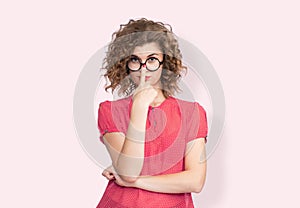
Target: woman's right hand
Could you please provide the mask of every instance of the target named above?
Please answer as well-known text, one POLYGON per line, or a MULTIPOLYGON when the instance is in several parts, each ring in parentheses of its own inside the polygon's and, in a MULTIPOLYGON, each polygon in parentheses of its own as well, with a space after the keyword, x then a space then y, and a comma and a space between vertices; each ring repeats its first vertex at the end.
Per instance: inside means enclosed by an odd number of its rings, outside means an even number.
POLYGON ((150 84, 149 80, 146 80, 146 69, 141 69, 141 73, 139 86, 136 89, 133 95, 133 102, 135 102, 141 105, 145 105, 145 107, 148 107, 154 100, 158 94, 157 90, 150 84))

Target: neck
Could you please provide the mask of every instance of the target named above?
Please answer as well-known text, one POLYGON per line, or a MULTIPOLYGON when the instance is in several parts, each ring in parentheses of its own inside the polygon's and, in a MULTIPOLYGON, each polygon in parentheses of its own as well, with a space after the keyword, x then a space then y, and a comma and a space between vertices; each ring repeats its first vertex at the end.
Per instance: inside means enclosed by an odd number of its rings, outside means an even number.
POLYGON ((158 93, 158 94, 154 100, 151 104, 152 107, 155 107, 160 105, 166 98, 163 93, 161 89, 157 89, 158 93))

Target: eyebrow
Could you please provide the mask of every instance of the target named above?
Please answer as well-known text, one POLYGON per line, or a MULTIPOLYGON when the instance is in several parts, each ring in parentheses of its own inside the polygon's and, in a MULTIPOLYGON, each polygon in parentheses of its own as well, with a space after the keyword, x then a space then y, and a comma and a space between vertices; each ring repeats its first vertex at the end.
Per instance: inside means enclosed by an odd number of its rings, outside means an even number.
MULTIPOLYGON (((147 56, 148 57, 152 57, 150 56, 157 55, 158 56, 160 54, 156 53, 153 53, 147 56)), ((138 55, 132 54, 132 56, 140 58, 138 55)))
POLYGON ((154 56, 152 55, 157 55, 158 56, 160 54, 154 53, 151 54, 146 57, 154 56))

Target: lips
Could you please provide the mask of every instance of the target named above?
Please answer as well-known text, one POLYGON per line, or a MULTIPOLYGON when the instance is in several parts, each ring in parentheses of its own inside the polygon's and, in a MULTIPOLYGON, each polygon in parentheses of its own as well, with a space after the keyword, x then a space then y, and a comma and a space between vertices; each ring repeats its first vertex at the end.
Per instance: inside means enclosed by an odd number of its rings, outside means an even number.
MULTIPOLYGON (((151 77, 152 76, 145 76, 145 80, 149 80, 151 77)), ((138 76, 138 79, 140 79, 140 76, 138 76)))

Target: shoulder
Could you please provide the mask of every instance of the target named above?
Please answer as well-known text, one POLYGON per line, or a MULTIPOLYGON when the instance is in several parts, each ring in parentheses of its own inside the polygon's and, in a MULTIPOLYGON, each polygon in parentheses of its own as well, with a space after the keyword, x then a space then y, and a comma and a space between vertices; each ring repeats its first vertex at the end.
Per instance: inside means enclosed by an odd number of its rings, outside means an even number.
POLYGON ((204 111, 205 113, 205 110, 203 106, 198 102, 194 101, 189 101, 177 98, 174 97, 174 101, 175 99, 177 103, 181 110, 182 111, 189 114, 194 113, 196 112, 194 111, 204 111))
POLYGON ((99 103, 99 109, 102 108, 108 109, 115 108, 124 108, 128 107, 131 101, 131 97, 126 97, 128 98, 123 98, 116 100, 111 101, 107 100, 99 103))

